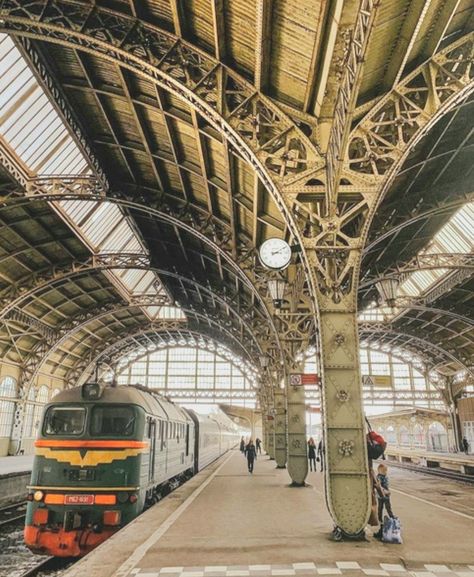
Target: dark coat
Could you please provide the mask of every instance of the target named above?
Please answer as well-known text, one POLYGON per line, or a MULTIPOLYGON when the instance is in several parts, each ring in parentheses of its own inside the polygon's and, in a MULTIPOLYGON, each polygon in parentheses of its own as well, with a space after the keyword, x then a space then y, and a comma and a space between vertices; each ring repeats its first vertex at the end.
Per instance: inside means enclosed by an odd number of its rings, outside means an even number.
POLYGON ((246 456, 249 461, 253 461, 256 457, 256 448, 254 444, 250 444, 250 443, 245 446, 245 452, 246 456))
POLYGON ((308 458, 311 459, 315 459, 316 457, 316 446, 313 444, 308 443, 308 458))

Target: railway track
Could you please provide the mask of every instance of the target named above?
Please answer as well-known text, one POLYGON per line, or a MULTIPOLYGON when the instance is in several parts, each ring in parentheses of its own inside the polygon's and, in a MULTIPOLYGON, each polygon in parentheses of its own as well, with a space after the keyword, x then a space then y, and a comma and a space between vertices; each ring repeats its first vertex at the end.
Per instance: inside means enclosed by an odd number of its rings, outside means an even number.
POLYGON ((391 466, 424 474, 443 478, 458 481, 469 484, 474 484, 474 476, 464 474, 460 473, 454 471, 444 470, 440 468, 433 468, 421 467, 404 463, 400 463, 396 461, 390 460, 386 462, 391 466))
POLYGON ((69 566, 74 562, 70 559, 66 558, 60 558, 51 556, 49 557, 43 558, 34 565, 26 569, 19 577, 35 577, 41 574, 47 574, 50 572, 55 572, 62 569, 65 569, 69 566))
POLYGON ((0 508, 0 527, 7 525, 19 520, 24 519, 26 512, 26 501, 22 501, 24 502, 17 503, 0 508))

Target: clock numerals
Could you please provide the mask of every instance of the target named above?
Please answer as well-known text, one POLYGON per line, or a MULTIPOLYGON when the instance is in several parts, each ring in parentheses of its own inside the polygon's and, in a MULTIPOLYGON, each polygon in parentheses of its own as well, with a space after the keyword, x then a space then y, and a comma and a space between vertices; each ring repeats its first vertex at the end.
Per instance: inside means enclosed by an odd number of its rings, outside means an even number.
POLYGON ((274 270, 281 270, 287 267, 291 260, 291 255, 292 253, 291 248, 285 240, 276 238, 272 238, 265 241, 261 246, 259 252, 260 260, 265 267, 274 270))

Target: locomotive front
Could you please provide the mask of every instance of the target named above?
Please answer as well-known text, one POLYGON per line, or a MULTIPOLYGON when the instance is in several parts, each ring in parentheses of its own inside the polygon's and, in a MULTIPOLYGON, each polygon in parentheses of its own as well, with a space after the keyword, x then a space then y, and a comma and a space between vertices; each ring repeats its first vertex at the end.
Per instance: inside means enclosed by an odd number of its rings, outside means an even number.
POLYGON ((102 389, 95 383, 89 383, 81 387, 61 392, 45 409, 39 435, 35 445, 35 457, 29 491, 26 523, 24 536, 27 546, 36 553, 60 556, 83 556, 143 511, 145 491, 140 491, 140 473, 143 461, 148 460, 149 442, 144 437, 146 413, 133 396, 133 392, 110 388, 102 389))

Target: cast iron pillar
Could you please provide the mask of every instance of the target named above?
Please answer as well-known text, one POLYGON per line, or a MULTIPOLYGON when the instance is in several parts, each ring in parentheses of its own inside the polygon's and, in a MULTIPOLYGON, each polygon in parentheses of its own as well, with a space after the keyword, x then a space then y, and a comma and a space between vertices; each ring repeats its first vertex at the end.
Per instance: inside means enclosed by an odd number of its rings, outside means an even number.
POLYGON ((287 422, 288 432, 288 462, 287 464, 288 472, 292 480, 292 485, 297 486, 304 486, 308 471, 306 432, 306 410, 304 388, 301 386, 292 386, 289 374, 286 379, 287 422))
POLYGON ((276 389, 274 392, 275 414, 274 421, 275 457, 277 468, 285 468, 287 457, 287 442, 286 411, 285 392, 281 389, 276 389))

